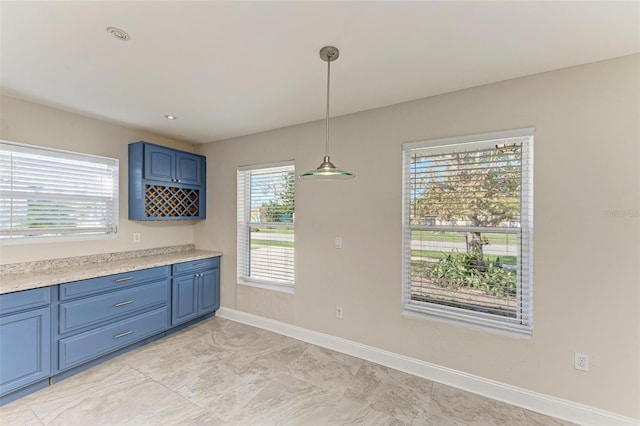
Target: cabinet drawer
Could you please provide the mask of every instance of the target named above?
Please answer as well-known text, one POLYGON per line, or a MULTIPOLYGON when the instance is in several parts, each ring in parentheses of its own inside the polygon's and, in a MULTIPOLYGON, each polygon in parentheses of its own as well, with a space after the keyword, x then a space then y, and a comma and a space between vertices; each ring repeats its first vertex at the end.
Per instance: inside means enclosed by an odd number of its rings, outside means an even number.
POLYGON ((60 340, 58 345, 59 363, 60 370, 82 363, 163 331, 168 328, 168 312, 166 306, 161 308, 132 317, 103 327, 60 340))
POLYGON ((60 334, 115 318, 157 305, 168 303, 169 279, 161 281, 115 291, 109 293, 60 304, 59 329, 60 334))
POLYGON ((34 289, 15 292, 0 295, 0 313, 2 315, 23 310, 49 305, 51 301, 51 287, 43 287, 34 289))
POLYGON ((212 268, 219 267, 219 263, 220 261, 219 257, 212 257, 214 258, 209 258, 175 264, 172 266, 173 270, 173 275, 177 275, 191 272, 197 270, 209 269, 212 268))
POLYGON ((160 279, 169 276, 169 266, 159 267, 141 270, 89 279, 60 285, 60 300, 66 300, 71 298, 99 293, 106 291, 133 284, 160 279))

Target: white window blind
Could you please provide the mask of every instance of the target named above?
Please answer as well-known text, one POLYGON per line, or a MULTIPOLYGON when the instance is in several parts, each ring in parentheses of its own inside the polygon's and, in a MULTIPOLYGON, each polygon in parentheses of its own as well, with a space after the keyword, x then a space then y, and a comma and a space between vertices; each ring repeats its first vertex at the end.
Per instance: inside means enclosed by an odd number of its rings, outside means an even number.
POLYGON ((254 167, 243 167, 238 170, 238 282, 279 287, 292 288, 294 284, 294 260, 295 170, 292 162, 281 163, 254 167))
POLYGON ((100 235, 116 234, 118 224, 118 160, 114 159, 8 142, 0 140, 0 241, 23 241, 35 238, 50 238, 72 236, 86 236, 90 238, 100 235))
POLYGON ((409 311, 436 315, 530 334, 532 327, 532 252, 533 199, 532 128, 512 131, 418 143, 404 144, 403 256, 404 308, 409 311))

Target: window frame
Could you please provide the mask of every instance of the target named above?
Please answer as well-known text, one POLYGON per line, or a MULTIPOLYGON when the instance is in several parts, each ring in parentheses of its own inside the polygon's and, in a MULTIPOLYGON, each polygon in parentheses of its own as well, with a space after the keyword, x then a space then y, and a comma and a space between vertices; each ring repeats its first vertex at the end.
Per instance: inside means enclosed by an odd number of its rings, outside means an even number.
MULTIPOLYGON (((403 162, 402 265, 402 307, 405 315, 444 319, 516 333, 533 334, 533 158, 534 128, 519 129, 447 138, 403 143, 403 162), (414 225, 410 224, 411 206, 411 154, 418 150, 429 149, 430 155, 448 153, 464 147, 488 146, 503 143, 505 138, 529 138, 522 145, 522 166, 520 200, 520 225, 518 235, 516 318, 507 318, 494 314, 475 311, 428 301, 411 301, 411 250, 412 230, 446 230, 458 232, 467 231, 473 227, 414 225)), ((485 232, 496 232, 490 228, 483 228, 485 232)))
POLYGON ((238 167, 237 172, 237 230, 236 234, 237 242, 237 284, 245 285, 289 293, 293 293, 295 285, 295 199, 294 202, 294 212, 290 222, 251 222, 251 200, 250 177, 253 172, 285 171, 292 172, 294 176, 294 194, 295 192, 295 164, 294 159, 280 162, 243 166, 238 167), (289 282, 249 276, 251 257, 251 228, 260 226, 276 227, 288 227, 293 228, 293 252, 291 268, 293 269, 293 280, 289 282))
MULTIPOLYGON (((20 154, 24 157, 35 156, 42 158, 34 160, 34 166, 38 161, 43 162, 52 161, 70 165, 74 162, 90 163, 106 170, 105 175, 110 174, 110 193, 104 198, 106 207, 103 209, 106 216, 105 225, 96 228, 82 227, 75 228, 55 226, 34 230, 33 235, 16 234, 13 217, 9 221, 8 236, 0 236, 0 245, 8 245, 108 239, 112 239, 117 237, 119 222, 119 159, 107 157, 10 141, 0 140, 0 151, 9 152, 9 157, 13 154, 20 154), (48 228, 52 233, 45 233, 48 228)), ((89 203, 99 197, 94 194, 87 194, 78 193, 76 187, 76 192, 61 193, 48 191, 38 194, 40 201, 49 202, 57 202, 67 196, 75 201, 84 200, 89 203)), ((9 189, 4 191, 0 188, 0 200, 8 199, 7 205, 12 211, 14 207, 14 194, 19 193, 13 189, 13 160, 9 159, 10 166, 0 172, 0 179, 6 179, 9 183, 9 189)), ((62 185, 54 179, 49 179, 60 186, 51 187, 59 191, 64 189, 62 185)), ((89 169, 80 166, 74 171, 81 174, 89 169)), ((52 172, 61 173, 61 168, 49 168, 52 172)))

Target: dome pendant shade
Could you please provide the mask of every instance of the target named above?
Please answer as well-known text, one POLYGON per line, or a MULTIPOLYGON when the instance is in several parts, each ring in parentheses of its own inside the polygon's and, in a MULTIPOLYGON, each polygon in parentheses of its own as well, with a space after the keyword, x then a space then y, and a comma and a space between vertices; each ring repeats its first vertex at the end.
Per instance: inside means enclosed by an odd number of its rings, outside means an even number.
POLYGON ((326 114, 326 126, 325 155, 323 161, 316 169, 300 174, 299 178, 314 180, 342 180, 354 178, 355 174, 345 171, 337 169, 330 159, 328 151, 329 143, 329 125, 330 85, 330 63, 339 57, 339 50, 332 46, 325 46, 320 51, 320 56, 322 60, 327 62, 327 91, 326 114))
POLYGON ((333 163, 331 163, 329 156, 325 156, 323 162, 319 165, 317 169, 306 172, 299 175, 300 178, 303 178, 317 180, 342 180, 349 179, 355 177, 355 175, 349 172, 337 169, 333 163))

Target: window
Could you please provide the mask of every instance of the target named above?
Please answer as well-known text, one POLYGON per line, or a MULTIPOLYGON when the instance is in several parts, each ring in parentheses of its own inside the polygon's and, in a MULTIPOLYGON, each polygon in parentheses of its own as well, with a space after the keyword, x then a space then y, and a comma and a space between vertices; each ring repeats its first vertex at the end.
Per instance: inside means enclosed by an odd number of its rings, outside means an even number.
POLYGON ((116 234, 118 223, 118 160, 114 159, 8 142, 0 140, 0 242, 18 242, 74 236, 92 238, 116 234))
POLYGON ((255 284, 271 288, 292 290, 294 283, 294 254, 295 170, 292 162, 288 162, 255 167, 240 167, 238 174, 238 283, 255 284))
POLYGON ((526 333, 532 332, 532 277, 533 171, 532 156, 533 128, 498 133, 404 144, 403 251, 403 304, 405 311, 429 314, 526 333))

